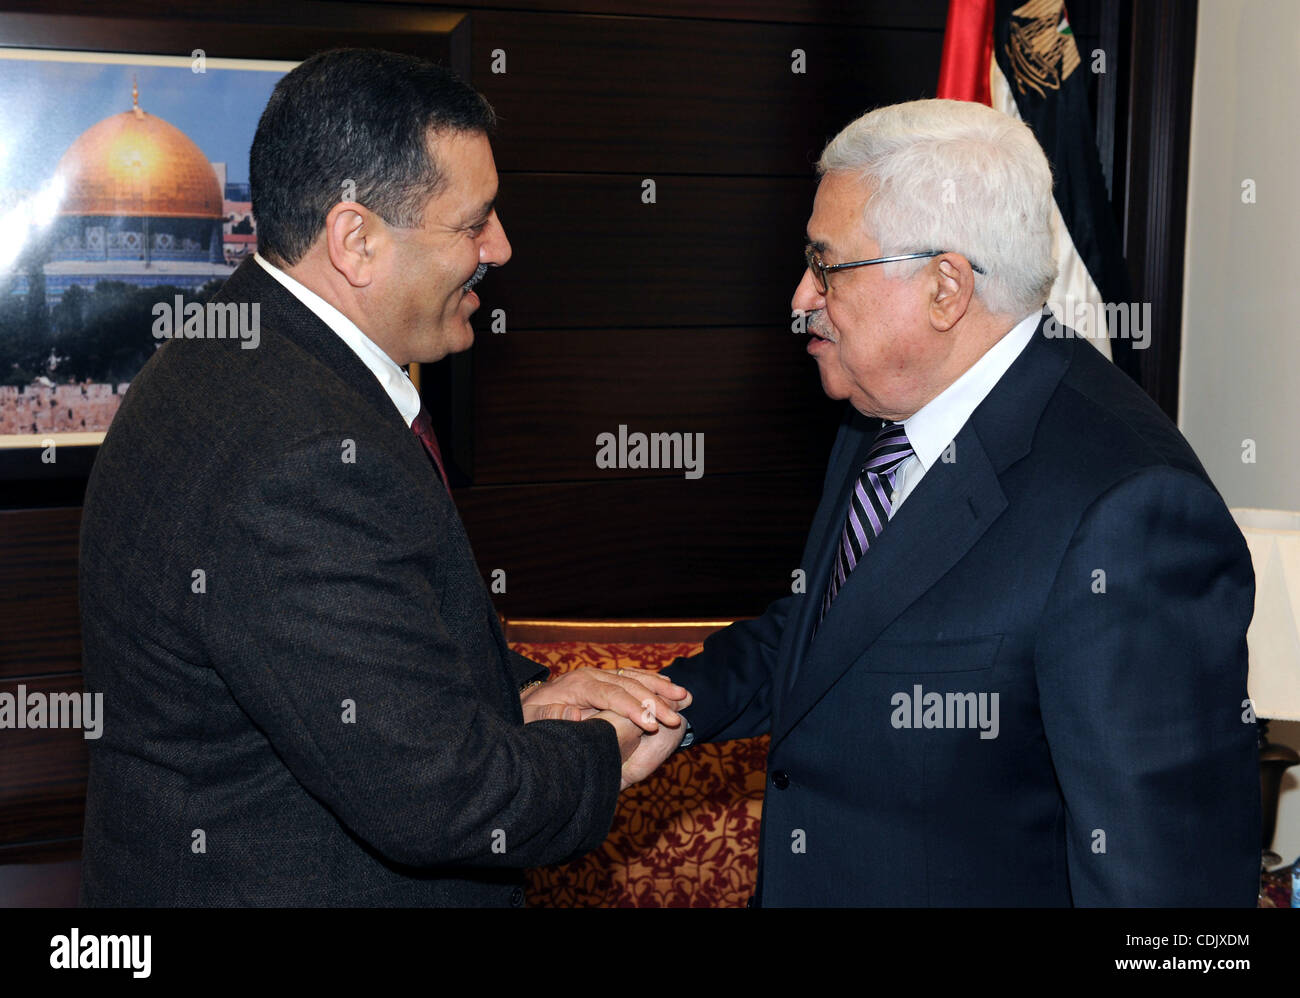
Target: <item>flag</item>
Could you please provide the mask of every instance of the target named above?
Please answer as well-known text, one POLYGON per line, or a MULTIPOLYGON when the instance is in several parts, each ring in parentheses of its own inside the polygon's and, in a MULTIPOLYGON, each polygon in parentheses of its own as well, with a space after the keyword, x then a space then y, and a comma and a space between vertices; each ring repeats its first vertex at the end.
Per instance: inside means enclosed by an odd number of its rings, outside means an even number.
POLYGON ((994 0, 950 0, 945 31, 937 97, 982 103, 991 106, 990 83, 990 68, 992 57, 994 0))
POLYGON ((1132 375, 1137 375, 1132 343, 1139 330, 1127 328, 1127 323, 1141 321, 1142 312, 1129 313, 1130 290, 1119 234, 1107 197, 1088 106, 1087 80, 1063 0, 950 0, 937 97, 980 101, 1029 124, 1054 170, 1054 247, 1059 273, 1048 303, 1061 322, 1075 329, 1132 375), (1107 318, 1118 318, 1126 328, 1108 330, 1107 318), (1104 308, 1104 302, 1120 306, 1121 310, 1104 308))

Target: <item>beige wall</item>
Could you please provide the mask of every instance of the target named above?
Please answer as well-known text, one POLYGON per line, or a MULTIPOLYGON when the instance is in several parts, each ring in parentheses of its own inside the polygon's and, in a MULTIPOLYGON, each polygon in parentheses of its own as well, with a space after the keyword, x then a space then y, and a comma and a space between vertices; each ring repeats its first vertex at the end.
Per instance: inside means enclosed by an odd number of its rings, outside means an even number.
MULTIPOLYGON (((1200 0, 1192 120, 1180 406, 1180 425, 1230 506, 1300 510, 1300 327, 1300 195, 1297 191, 1300 155, 1300 115, 1293 82, 1300 59, 1300 5, 1293 0, 1200 0), (1243 183, 1253 181, 1255 203, 1243 202, 1243 183), (1242 461, 1249 440, 1254 442, 1254 462, 1242 461)), ((1284 784, 1275 848, 1290 862, 1300 856, 1300 787, 1293 769, 1284 784)), ((1300 724, 1275 723, 1271 738, 1300 750, 1300 724)))

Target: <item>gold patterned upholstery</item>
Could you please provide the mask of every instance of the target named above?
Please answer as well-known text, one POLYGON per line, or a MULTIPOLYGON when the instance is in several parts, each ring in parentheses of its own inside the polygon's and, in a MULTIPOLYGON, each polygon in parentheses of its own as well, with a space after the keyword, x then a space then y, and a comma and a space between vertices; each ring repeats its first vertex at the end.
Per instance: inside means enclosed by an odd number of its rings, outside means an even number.
MULTIPOLYGON (((695 747, 675 755, 653 776, 622 794, 610 835, 600 848, 574 862, 529 871, 529 904, 538 907, 743 907, 753 892, 768 738, 763 737, 695 747)), ((519 622, 507 622, 507 634, 513 649, 549 667, 553 676, 580 667, 661 669, 680 656, 697 653, 706 634, 727 622, 519 622)))

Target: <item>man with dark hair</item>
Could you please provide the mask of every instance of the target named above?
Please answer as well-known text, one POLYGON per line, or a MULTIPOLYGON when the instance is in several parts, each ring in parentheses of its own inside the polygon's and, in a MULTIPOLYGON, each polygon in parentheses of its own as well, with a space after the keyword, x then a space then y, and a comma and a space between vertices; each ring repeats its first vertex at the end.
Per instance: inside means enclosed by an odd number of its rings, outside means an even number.
POLYGON ((105 732, 92 748, 83 863, 83 900, 105 905, 520 905, 523 867, 562 861, 597 845, 609 830, 619 789, 649 773, 679 743, 685 691, 649 674, 584 670, 545 684, 546 669, 508 650, 453 503, 428 415, 404 369, 471 346, 476 280, 511 256, 495 207, 497 176, 487 135, 494 120, 487 102, 447 71, 414 57, 343 49, 312 57, 280 81, 260 121, 250 158, 260 252, 240 266, 214 300, 256 307, 257 337, 174 339, 157 352, 134 381, 97 457, 83 509, 80 587, 87 689, 104 692, 105 732))

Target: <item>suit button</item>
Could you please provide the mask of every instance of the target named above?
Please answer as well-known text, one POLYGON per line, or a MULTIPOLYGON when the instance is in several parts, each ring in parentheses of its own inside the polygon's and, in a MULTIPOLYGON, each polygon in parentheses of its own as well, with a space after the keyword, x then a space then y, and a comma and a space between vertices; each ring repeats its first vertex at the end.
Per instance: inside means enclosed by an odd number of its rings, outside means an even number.
POLYGON ((774 786, 778 789, 784 790, 789 786, 789 775, 784 771, 774 771, 771 775, 771 779, 774 786))
POLYGON ((513 907, 522 907, 524 903, 524 892, 522 888, 517 887, 512 890, 510 897, 510 902, 513 907))

